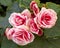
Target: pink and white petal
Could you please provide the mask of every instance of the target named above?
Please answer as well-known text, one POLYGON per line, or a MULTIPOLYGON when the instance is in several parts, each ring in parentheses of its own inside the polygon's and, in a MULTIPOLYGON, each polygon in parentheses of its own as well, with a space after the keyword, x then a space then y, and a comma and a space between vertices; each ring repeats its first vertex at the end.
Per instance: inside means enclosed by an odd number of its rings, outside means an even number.
POLYGON ((38 17, 36 17, 35 16, 34 21, 36 24, 38 28, 39 30, 40 28, 40 26, 38 22, 38 17))
POLYGON ((10 40, 12 39, 13 32, 14 34, 13 28, 6 28, 6 29, 5 33, 9 41, 10 40))
POLYGON ((25 11, 24 9, 22 13, 21 11, 21 15, 28 16, 26 17, 31 18, 31 14, 29 10, 27 9, 25 9, 25 11))
POLYGON ((33 10, 33 11, 36 17, 36 13, 37 15, 39 13, 39 9, 36 2, 34 1, 33 0, 30 4, 30 9, 33 10))
POLYGON ((38 34, 36 35, 41 36, 43 35, 43 31, 40 27, 38 34))

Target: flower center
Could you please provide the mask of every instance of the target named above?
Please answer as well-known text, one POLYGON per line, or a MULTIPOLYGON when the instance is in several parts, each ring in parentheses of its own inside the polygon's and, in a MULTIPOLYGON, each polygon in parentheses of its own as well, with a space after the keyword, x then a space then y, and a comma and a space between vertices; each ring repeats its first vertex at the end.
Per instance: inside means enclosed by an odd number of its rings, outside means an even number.
POLYGON ((25 20, 26 19, 21 18, 20 16, 16 16, 15 23, 18 25, 20 25, 24 24, 25 20))
POLYGON ((46 14, 45 19, 46 21, 50 21, 51 19, 51 17, 47 15, 46 14))
MULTIPOLYGON (((49 20, 50 22, 51 18, 48 14, 44 14, 41 18, 41 22, 42 21, 47 25, 49 25, 49 20)), ((43 24, 43 23, 42 22, 42 24, 43 24)))

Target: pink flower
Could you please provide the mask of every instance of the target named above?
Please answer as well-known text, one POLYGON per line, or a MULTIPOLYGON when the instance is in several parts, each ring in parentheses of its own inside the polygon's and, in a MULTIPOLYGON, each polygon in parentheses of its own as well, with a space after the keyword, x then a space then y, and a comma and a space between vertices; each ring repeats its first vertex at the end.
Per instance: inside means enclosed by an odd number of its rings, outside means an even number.
POLYGON ((31 14, 29 10, 27 9, 25 9, 25 11, 24 9, 22 13, 21 11, 21 15, 27 16, 29 19, 31 16, 31 14))
POLYGON ((12 13, 9 18, 9 23, 14 27, 18 26, 23 25, 25 24, 27 17, 27 16, 22 15, 19 13, 12 13))
POLYGON ((38 15, 38 22, 40 25, 40 27, 45 28, 50 28, 54 26, 57 20, 57 13, 52 9, 47 9, 43 7, 40 12, 41 13, 38 13, 37 17, 38 15))
POLYGON ((35 1, 32 1, 30 4, 30 9, 33 10, 34 14, 37 15, 35 14, 39 13, 39 9, 35 1))
POLYGON ((12 40, 14 42, 19 45, 27 45, 29 43, 33 42, 34 38, 34 35, 25 28, 25 26, 20 26, 20 28, 13 28, 9 29, 7 32, 5 32, 8 39, 12 40))
POLYGON ((44 34, 43 33, 42 29, 38 27, 34 20, 35 19, 28 19, 26 24, 29 28, 30 32, 34 33, 40 36, 44 34))

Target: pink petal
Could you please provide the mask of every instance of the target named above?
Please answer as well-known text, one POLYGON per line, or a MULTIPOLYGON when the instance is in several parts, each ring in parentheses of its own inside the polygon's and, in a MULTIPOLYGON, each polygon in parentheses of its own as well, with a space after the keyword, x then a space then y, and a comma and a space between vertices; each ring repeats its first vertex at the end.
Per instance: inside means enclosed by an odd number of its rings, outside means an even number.
POLYGON ((29 19, 31 16, 31 14, 29 10, 27 9, 25 9, 25 11, 24 9, 22 13, 21 11, 21 15, 27 16, 29 19))
POLYGON ((10 28, 6 28, 6 29, 5 33, 9 41, 10 39, 11 41, 12 37, 13 33, 14 35, 14 31, 10 28))
POLYGON ((35 1, 32 1, 30 4, 30 9, 33 10, 33 11, 35 15, 39 13, 39 9, 35 1))

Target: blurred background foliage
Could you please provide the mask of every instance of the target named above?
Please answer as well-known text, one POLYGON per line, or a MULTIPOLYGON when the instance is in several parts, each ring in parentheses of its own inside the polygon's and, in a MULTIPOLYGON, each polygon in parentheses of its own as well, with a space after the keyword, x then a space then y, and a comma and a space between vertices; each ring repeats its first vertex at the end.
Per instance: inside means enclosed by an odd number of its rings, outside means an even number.
POLYGON ((44 6, 44 7, 53 9, 57 12, 58 18, 58 22, 57 20, 56 26, 52 27, 54 28, 48 29, 44 29, 44 35, 41 37, 34 35, 36 36, 34 42, 31 43, 25 46, 19 46, 13 42, 8 40, 7 39, 5 35, 4 34, 6 28, 9 27, 13 27, 9 24, 8 19, 9 17, 12 12, 21 12, 25 9, 28 8, 30 11, 29 6, 29 5, 32 0, 0 0, 0 47, 3 48, 60 48, 60 1, 58 0, 35 0, 37 3, 40 9, 44 6))

